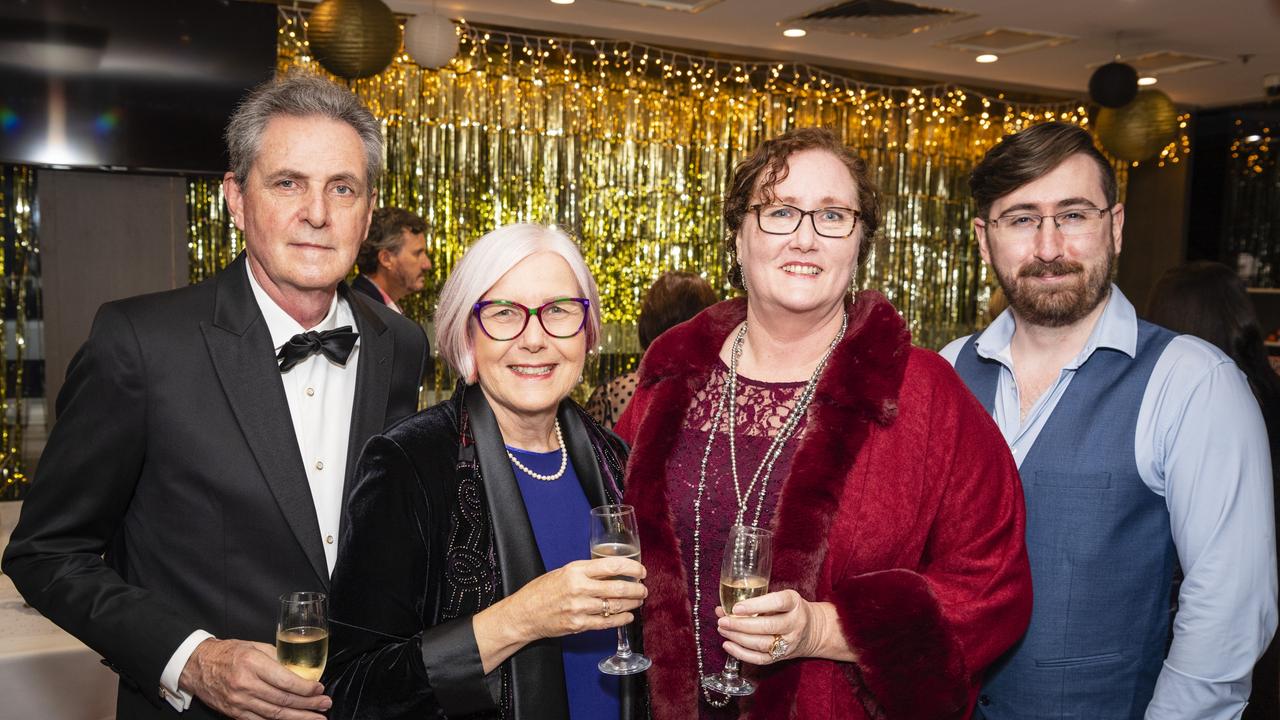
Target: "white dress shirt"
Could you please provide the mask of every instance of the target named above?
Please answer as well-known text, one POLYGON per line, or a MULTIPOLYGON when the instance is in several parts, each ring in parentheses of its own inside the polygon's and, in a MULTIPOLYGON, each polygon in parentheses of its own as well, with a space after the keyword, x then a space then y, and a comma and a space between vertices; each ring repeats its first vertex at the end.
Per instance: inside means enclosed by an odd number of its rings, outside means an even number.
MULTIPOLYGON (((280 375, 318 520, 328 571, 332 572, 337 556, 337 544, 360 345, 358 338, 345 366, 336 364, 321 354, 314 354, 280 375)), ((256 279, 246 262, 249 283, 271 337, 274 355, 295 335, 311 330, 324 331, 346 326, 356 327, 349 303, 335 293, 326 317, 313 328, 304 328, 272 300, 256 279)), ((197 630, 182 643, 166 665, 161 677, 160 695, 181 712, 190 706, 191 695, 177 687, 181 672, 199 643, 214 636, 203 630, 197 630)))
MULTIPOLYGON (((1266 427, 1246 378, 1231 359, 1214 346, 1188 334, 1171 339, 1153 367, 1137 416, 1134 453, 1137 468, 1144 485, 1164 499, 1170 515, 1171 533, 1184 574, 1170 648, 1145 715, 1148 720, 1227 720, 1239 717, 1250 695, 1252 667, 1268 644, 1277 626, 1277 587, 1271 465, 1266 427)), ((1137 317, 1134 307, 1113 284, 1108 303, 1080 353, 1062 368, 1055 383, 1040 396, 1022 421, 1011 348, 1016 322, 1008 309, 977 338, 975 352, 1002 364, 992 414, 1020 467, 1077 371, 1099 347, 1113 348, 1134 357, 1137 346, 1137 317)), ((952 342, 940 352, 953 366, 967 337, 952 342)))

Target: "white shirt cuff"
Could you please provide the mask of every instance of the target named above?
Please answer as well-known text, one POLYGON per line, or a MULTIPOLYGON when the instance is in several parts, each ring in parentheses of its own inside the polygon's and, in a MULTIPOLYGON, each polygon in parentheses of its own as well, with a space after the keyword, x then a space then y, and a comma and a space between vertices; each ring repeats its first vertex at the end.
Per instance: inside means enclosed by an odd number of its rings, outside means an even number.
POLYGON ((179 682, 182 671, 198 645, 207 639, 213 639, 214 635, 202 630, 196 630, 178 647, 166 665, 161 675, 159 692, 161 697, 169 703, 176 711, 181 712, 189 708, 193 698, 191 694, 179 688, 179 682))

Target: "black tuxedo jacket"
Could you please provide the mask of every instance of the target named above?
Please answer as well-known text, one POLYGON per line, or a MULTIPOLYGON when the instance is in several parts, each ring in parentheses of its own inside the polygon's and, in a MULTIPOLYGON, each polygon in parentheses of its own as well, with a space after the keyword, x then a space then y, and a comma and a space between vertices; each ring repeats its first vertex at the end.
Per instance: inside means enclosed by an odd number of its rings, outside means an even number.
MULTIPOLYGON (((120 675, 119 718, 174 717, 172 708, 158 696, 159 678, 172 653, 193 630, 204 629, 217 636, 273 643, 279 595, 292 590, 328 590, 328 576, 319 527, 268 330, 249 286, 243 253, 229 268, 200 285, 103 304, 88 340, 73 359, 57 403, 58 415, 2 566, 31 605, 101 654, 120 675)), ((355 316, 361 341, 346 471, 348 477, 367 438, 414 411, 425 361, 425 336, 419 326, 339 285, 355 316)), ((185 717, 212 717, 216 714, 195 700, 185 717)))
POLYGON ((363 275, 357 275, 351 282, 351 289, 359 292, 370 298, 375 302, 382 305, 386 304, 382 294, 378 287, 368 278, 363 275))

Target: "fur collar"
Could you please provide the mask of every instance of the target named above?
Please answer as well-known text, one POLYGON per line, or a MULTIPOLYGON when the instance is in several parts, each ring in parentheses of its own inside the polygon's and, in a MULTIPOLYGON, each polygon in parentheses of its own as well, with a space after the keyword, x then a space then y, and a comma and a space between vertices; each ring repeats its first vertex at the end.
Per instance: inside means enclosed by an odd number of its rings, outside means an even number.
MULTIPOLYGON (((878 293, 866 290, 848 301, 849 327, 818 383, 807 429, 800 439, 789 475, 784 481, 773 523, 775 532, 773 589, 793 588, 811 600, 830 592, 831 579, 822 575, 832 519, 841 503, 855 502, 863 489, 848 479, 872 425, 889 426, 896 418, 898 393, 911 349, 909 332, 895 309, 878 293)), ((651 695, 656 720, 687 718, 699 703, 687 576, 673 522, 673 509, 668 501, 666 464, 693 393, 706 384, 725 340, 746 316, 746 301, 740 299, 719 303, 661 336, 649 349, 640 368, 640 383, 651 395, 638 422, 629 471, 627 500, 637 508, 650 593, 645 608, 645 645, 663 658, 649 671, 650 687, 664 689, 651 695)), ((764 685, 748 705, 754 718, 788 717, 804 661, 786 663, 764 672, 764 685)))

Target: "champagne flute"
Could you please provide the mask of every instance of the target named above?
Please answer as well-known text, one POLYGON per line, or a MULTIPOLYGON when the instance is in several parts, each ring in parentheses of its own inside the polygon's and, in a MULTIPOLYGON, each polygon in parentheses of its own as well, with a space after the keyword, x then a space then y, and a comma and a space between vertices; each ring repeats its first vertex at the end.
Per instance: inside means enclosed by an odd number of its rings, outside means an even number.
MULTIPOLYGON (((720 578, 720 601, 726 615, 731 615, 736 603, 766 594, 768 590, 772 559, 772 531, 752 526, 736 525, 731 528, 723 557, 720 578)), ((755 685, 739 675, 739 660, 730 655, 721 674, 703 676, 701 683, 703 687, 728 696, 745 696, 754 694, 755 685)))
MULTIPOLYGON (((640 544, 634 508, 627 505, 606 505, 591 509, 591 555, 592 559, 608 557, 624 557, 640 561, 640 544)), ((619 626, 617 630, 618 643, 615 655, 598 662, 600 672, 612 675, 628 675, 646 671, 651 665, 651 660, 643 655, 632 651, 625 626, 619 626)), ((615 576, 613 580, 637 581, 637 577, 615 576)))
POLYGON ((326 594, 318 592, 291 592, 281 596, 276 638, 277 659, 286 668, 305 679, 316 681, 320 679, 327 661, 329 633, 326 594))

